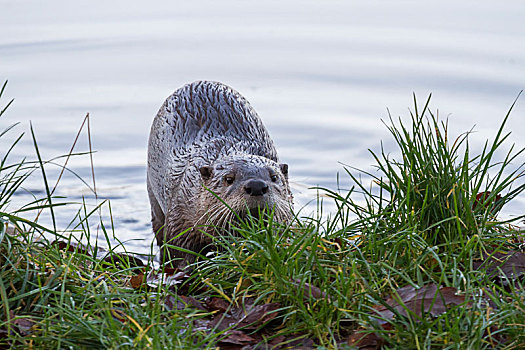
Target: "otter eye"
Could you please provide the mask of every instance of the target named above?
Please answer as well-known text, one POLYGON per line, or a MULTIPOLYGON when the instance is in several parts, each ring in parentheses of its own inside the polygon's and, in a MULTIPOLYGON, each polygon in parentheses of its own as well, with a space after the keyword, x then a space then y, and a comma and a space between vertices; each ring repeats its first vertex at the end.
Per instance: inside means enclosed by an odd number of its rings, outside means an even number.
POLYGON ((271 180, 272 182, 276 182, 278 178, 277 175, 271 175, 271 180))
POLYGON ((233 184, 234 180, 234 177, 232 176, 227 176, 226 175, 225 180, 229 185, 233 184))

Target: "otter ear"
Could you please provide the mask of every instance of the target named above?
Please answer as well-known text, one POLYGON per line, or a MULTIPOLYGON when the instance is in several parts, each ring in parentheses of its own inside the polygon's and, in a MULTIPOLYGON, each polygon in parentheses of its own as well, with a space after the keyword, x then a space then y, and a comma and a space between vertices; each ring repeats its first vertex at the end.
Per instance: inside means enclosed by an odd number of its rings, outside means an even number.
POLYGON ((287 176, 288 174, 288 164, 282 163, 280 164, 279 164, 281 172, 283 173, 283 175, 287 176))
POLYGON ((213 171, 213 167, 209 166, 204 166, 199 169, 199 170, 203 179, 207 180, 208 179, 211 177, 213 171))

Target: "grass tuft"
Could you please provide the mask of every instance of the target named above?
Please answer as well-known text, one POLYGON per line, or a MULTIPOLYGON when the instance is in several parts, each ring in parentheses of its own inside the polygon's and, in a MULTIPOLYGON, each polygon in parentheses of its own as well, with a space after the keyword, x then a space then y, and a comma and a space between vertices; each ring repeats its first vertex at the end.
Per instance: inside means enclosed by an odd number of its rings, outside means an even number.
MULTIPOLYGON (((322 190, 333 199, 338 210, 327 217, 296 218, 288 226, 274 221, 271 213, 232 222, 232 230, 214 238, 215 248, 208 257, 199 259, 192 267, 190 276, 167 266, 154 268, 153 255, 144 263, 130 252, 119 253, 111 243, 112 225, 104 223, 98 214, 107 201, 89 209, 83 202, 67 230, 45 227, 38 222, 41 210, 59 216, 62 203, 55 200, 44 167, 57 163, 41 159, 34 130, 30 129, 38 160, 9 163, 8 157, 23 135, 18 137, 2 156, 0 169, 0 347, 31 348, 134 348, 175 349, 223 347, 253 349, 261 342, 271 348, 371 348, 458 349, 524 348, 525 341, 525 312, 523 230, 517 226, 525 216, 501 219, 505 205, 524 192, 522 151, 511 147, 501 158, 500 153, 511 137, 503 130, 510 114, 510 109, 492 141, 486 143, 479 154, 473 154, 469 142, 471 131, 451 139, 446 121, 442 121, 429 108, 430 96, 420 108, 415 100, 409 123, 390 117, 386 125, 398 147, 397 158, 383 150, 370 153, 377 164, 375 173, 346 168, 352 188, 348 191, 322 190), (9 211, 10 200, 30 174, 41 171, 46 195, 14 211, 9 211), (99 247, 90 229, 96 221, 108 245, 105 250, 99 247), (26 218, 35 211, 37 220, 26 218)), ((64 171, 74 146, 61 166, 64 171)), ((0 137, 14 130, 10 125, 0 137)), ((3 116, 11 101, 0 112, 3 116)))

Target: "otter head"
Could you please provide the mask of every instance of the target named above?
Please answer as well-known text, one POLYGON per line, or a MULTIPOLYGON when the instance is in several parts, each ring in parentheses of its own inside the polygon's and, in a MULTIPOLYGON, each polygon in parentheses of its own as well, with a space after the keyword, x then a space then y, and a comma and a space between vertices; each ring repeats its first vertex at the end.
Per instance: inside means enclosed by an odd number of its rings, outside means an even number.
POLYGON ((246 216, 249 210, 251 215, 256 216, 261 212, 267 210, 274 210, 274 220, 283 223, 290 221, 292 214, 292 196, 288 182, 288 164, 279 164, 265 157, 245 154, 220 158, 211 165, 199 167, 204 187, 200 193, 201 204, 205 204, 206 212, 202 218, 205 223, 218 227, 227 227, 228 223, 238 215, 242 217, 246 216), (222 201, 228 205, 226 207, 222 201))

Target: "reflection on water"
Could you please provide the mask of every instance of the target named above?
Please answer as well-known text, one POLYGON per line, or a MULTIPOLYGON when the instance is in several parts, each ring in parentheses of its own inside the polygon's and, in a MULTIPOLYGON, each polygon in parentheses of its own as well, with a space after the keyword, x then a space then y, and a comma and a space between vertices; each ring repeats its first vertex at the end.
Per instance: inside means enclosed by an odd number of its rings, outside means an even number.
MULTIPOLYGON (((84 1, 20 2, 3 2, 0 14, 0 80, 10 79, 7 95, 17 99, 0 126, 20 120, 23 125, 16 130, 25 131, 31 119, 44 159, 67 153, 86 113, 90 112, 98 200, 94 198, 88 187, 70 174, 62 179, 56 194, 78 202, 86 200, 92 208, 105 199, 110 199, 112 215, 105 208, 101 215, 106 219, 112 217, 117 237, 135 250, 148 251, 152 236, 149 231, 149 207, 145 187, 146 146, 150 123, 164 99, 175 89, 188 82, 200 79, 224 81, 245 95, 262 117, 276 143, 282 160, 288 163, 297 207, 311 203, 303 213, 315 210, 315 191, 307 190, 310 186, 337 187, 337 173, 341 172, 341 187, 349 187, 340 162, 370 171, 373 161, 367 149, 378 149, 381 139, 387 151, 395 151, 381 118, 388 118, 387 106, 394 116, 407 115, 414 91, 421 103, 433 92, 432 104, 443 118, 450 117, 450 135, 457 135, 477 124, 472 146, 479 149, 484 141, 493 135, 512 101, 525 86, 525 47, 523 43, 522 16, 525 4, 517 0, 498 5, 488 1, 443 1, 433 4, 414 1, 327 2, 298 1, 240 2, 232 0, 220 2, 168 2, 154 6, 138 1, 115 1, 110 5, 84 1)), ((70 167, 91 185, 91 167, 87 155, 71 160, 70 167)), ((506 130, 520 130, 524 120, 525 104, 519 101, 506 130)), ((27 136, 15 151, 14 158, 34 155, 31 139, 27 136)), ((26 186, 36 196, 42 196, 42 181, 36 176, 26 186)), ((75 214, 75 209, 60 209, 59 223, 66 226, 75 214)), ((524 201, 522 197, 506 208, 510 214, 521 214, 524 201)), ((525 147, 524 138, 515 132, 509 139, 519 147, 525 147)), ((85 129, 78 143, 77 151, 88 150, 85 129)), ((50 177, 56 179, 59 170, 49 166, 50 177)), ((27 194, 19 194, 15 202, 32 198, 27 194)))

